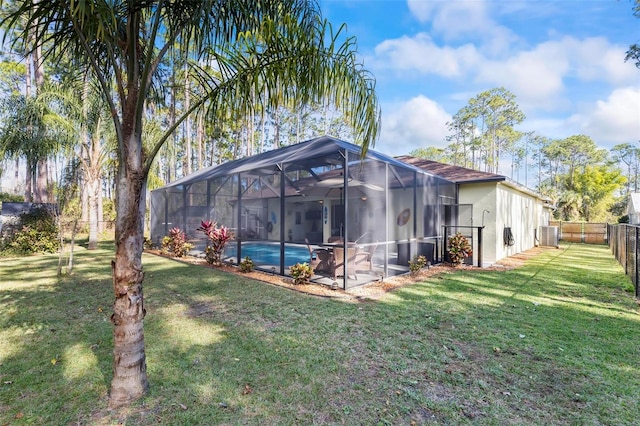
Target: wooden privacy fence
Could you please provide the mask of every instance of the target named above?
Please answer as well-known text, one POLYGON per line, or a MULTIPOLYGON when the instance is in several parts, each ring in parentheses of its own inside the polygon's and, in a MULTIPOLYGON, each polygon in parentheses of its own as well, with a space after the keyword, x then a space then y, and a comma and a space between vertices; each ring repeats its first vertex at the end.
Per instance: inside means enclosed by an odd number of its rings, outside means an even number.
POLYGON ((592 244, 605 244, 607 241, 607 223, 574 222, 550 221, 550 226, 557 226, 559 229, 559 236, 560 240, 568 242, 574 242, 592 244))
POLYGON ((634 285, 636 298, 640 298, 640 227, 635 225, 621 224, 614 225, 608 224, 608 233, 609 237, 608 242, 610 248, 614 256, 622 266, 634 285))

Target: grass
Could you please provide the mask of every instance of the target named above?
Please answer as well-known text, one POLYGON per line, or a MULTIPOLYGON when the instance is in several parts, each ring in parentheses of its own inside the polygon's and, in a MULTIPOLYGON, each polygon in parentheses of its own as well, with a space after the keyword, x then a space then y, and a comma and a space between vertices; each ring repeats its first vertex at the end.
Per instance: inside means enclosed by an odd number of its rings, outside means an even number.
POLYGON ((106 409, 111 372, 112 329, 109 320, 112 299, 108 248, 77 252, 74 275, 56 278, 57 256, 0 259, 0 424, 182 425, 241 424, 497 424, 638 424, 640 386, 639 310, 628 279, 605 247, 575 244, 549 250, 529 260, 524 267, 509 271, 458 271, 400 289, 375 302, 350 303, 314 297, 208 269, 153 256, 144 256, 146 308, 145 333, 150 393, 132 407, 111 411, 106 409))

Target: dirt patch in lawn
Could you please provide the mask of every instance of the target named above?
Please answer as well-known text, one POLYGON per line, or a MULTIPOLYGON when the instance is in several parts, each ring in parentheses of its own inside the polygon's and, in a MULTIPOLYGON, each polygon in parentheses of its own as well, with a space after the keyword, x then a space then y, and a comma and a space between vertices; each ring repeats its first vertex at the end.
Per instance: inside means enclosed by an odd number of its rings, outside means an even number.
POLYGON ((450 264, 439 264, 423 269, 415 275, 405 274, 386 278, 382 281, 377 281, 350 289, 345 291, 340 289, 334 290, 325 285, 312 283, 295 285, 291 278, 260 271, 242 272, 235 266, 229 265, 214 266, 209 264, 202 258, 188 256, 181 258, 175 258, 168 256, 157 250, 146 250, 147 253, 171 258, 177 261, 214 269, 297 291, 316 296, 338 299, 355 302, 369 300, 376 300, 388 292, 442 274, 450 273, 461 270, 465 270, 481 272, 488 271, 504 271, 514 269, 523 265, 528 259, 548 250, 556 250, 550 247, 536 247, 501 260, 494 265, 484 268, 466 265, 454 266, 450 264))

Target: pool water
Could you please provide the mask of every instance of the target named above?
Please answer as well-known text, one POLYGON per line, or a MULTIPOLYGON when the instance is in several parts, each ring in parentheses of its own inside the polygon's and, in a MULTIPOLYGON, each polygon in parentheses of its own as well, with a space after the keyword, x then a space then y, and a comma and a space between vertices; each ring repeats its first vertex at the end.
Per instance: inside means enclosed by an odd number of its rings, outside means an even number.
MULTIPOLYGON (((242 244, 241 260, 247 256, 253 261, 255 265, 269 265, 278 266, 280 263, 280 245, 277 243, 257 243, 250 242, 242 244)), ((309 262, 309 252, 307 248, 302 246, 285 245, 285 268, 298 263, 309 262)), ((224 249, 224 257, 236 257, 236 251, 237 245, 233 243, 224 249)))

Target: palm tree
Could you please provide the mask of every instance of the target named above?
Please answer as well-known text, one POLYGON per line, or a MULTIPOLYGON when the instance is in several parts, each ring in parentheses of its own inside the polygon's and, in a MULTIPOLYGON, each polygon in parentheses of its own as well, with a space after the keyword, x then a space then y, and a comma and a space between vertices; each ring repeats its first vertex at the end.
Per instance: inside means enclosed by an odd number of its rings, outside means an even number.
POLYGON ((88 0, 83 2, 24 0, 16 11, 9 13, 3 22, 8 34, 17 34, 14 43, 23 43, 29 34, 35 34, 33 46, 42 47, 44 56, 53 61, 63 52, 72 52, 79 72, 91 67, 99 82, 116 132, 118 158, 115 239, 116 252, 112 265, 115 300, 112 321, 114 325, 114 361, 109 406, 116 407, 131 403, 148 390, 143 327, 144 307, 142 258, 146 187, 148 175, 156 155, 165 142, 188 117, 206 103, 213 112, 224 109, 251 111, 252 95, 266 84, 266 93, 278 93, 278 88, 286 88, 284 100, 295 99, 304 104, 326 98, 338 107, 349 112, 350 124, 354 127, 365 150, 377 137, 380 115, 373 78, 356 60, 354 38, 339 37, 321 18, 318 3, 306 0, 256 1, 252 0, 88 0), (145 102, 153 95, 164 94, 169 88, 164 78, 163 59, 175 52, 186 58, 197 58, 190 61, 191 83, 201 85, 201 93, 193 91, 189 108, 153 142, 150 150, 143 149, 142 137, 145 124, 145 102), (208 73, 207 67, 217 70, 216 74, 208 73), (41 31, 32 31, 38 24, 41 31))
POLYGON ((0 149, 6 157, 13 158, 25 157, 27 168, 25 192, 25 201, 48 202, 47 192, 41 187, 42 175, 48 157, 60 149, 59 118, 36 97, 28 97, 17 95, 4 100, 0 106, 5 115, 0 132, 0 149), (33 196, 35 192, 35 200, 33 196))
POLYGON ((68 150, 69 154, 77 157, 80 163, 82 172, 82 179, 84 183, 83 192, 86 196, 88 206, 89 234, 88 249, 97 249, 99 226, 99 219, 101 215, 101 180, 108 150, 106 139, 108 116, 103 99, 88 75, 84 75, 81 81, 64 81, 58 84, 47 84, 42 89, 39 98, 46 104, 50 104, 52 109, 57 110, 60 117, 68 134, 68 139, 73 141, 68 150))

